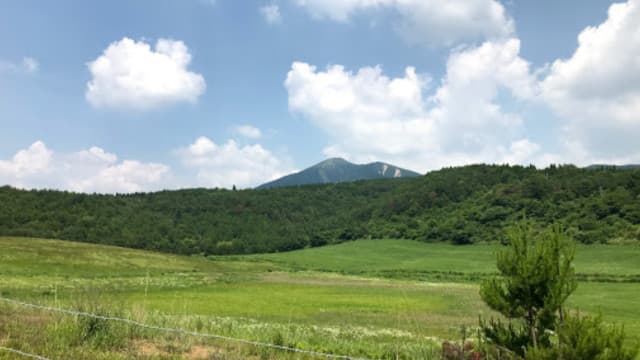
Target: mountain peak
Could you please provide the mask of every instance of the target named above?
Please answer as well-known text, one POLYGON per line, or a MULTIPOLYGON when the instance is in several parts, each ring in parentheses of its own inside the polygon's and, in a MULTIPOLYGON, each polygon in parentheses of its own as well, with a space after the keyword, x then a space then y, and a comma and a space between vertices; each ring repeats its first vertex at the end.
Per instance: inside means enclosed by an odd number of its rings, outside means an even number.
POLYGON ((263 184, 258 187, 262 189, 267 188, 316 184, 335 183, 361 180, 365 180, 389 178, 400 178, 421 176, 418 173, 385 163, 381 162, 374 162, 366 164, 354 164, 342 158, 330 158, 299 172, 285 176, 279 179, 263 184))
POLYGON ((311 167, 328 167, 337 166, 350 165, 354 165, 354 164, 342 158, 338 157, 333 157, 335 158, 330 158, 323 161, 311 167))

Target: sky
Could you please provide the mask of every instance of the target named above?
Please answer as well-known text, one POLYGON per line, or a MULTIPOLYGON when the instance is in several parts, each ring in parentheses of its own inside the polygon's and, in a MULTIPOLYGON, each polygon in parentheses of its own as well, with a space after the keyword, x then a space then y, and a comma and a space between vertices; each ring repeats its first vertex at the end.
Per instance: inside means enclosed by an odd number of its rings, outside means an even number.
POLYGON ((424 173, 444 167, 478 163, 519 164, 543 167, 551 164, 640 163, 640 0, 613 1, 547 0, 206 0, 18 1, 0 0, 0 183, 20 188, 57 189, 79 192, 122 193, 196 187, 249 188, 334 156, 358 163, 382 161, 424 173))

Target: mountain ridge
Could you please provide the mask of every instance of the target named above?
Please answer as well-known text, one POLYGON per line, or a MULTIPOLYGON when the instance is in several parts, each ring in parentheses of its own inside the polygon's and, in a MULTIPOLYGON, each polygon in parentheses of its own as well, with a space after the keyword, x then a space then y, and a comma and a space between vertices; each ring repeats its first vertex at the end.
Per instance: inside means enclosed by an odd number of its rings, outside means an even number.
POLYGON ((584 168, 590 170, 607 169, 628 170, 633 170, 640 169, 640 164, 624 164, 620 165, 610 164, 594 164, 587 166, 584 168))
POLYGON ((295 186, 347 182, 362 180, 367 180, 391 178, 408 178, 422 176, 419 173, 382 162, 378 161, 365 164, 354 164, 342 158, 335 157, 327 159, 298 172, 290 174, 269 182, 260 185, 255 189, 265 189, 290 186, 295 186))

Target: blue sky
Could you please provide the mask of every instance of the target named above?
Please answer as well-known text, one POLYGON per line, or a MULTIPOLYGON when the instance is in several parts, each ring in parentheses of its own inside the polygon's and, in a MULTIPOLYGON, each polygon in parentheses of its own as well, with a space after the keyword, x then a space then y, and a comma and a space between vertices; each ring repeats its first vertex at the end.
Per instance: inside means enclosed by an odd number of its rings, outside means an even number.
POLYGON ((0 182, 23 188, 52 188, 90 192, 125 192, 187 187, 250 187, 334 155, 358 162, 385 161, 423 172, 444 166, 483 162, 545 165, 550 163, 639 162, 640 149, 635 144, 640 128, 640 0, 631 0, 613 5, 612 1, 382 0, 277 0, 271 1, 175 0, 87 2, 69 1, 3 1, 0 22, 0 182))

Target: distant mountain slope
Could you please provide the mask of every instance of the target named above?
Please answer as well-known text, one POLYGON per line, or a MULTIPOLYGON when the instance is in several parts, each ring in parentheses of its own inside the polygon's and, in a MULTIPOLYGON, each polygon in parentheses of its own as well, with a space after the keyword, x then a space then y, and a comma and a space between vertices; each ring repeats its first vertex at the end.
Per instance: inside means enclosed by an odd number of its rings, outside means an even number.
POLYGON ((397 167, 386 163, 378 162, 360 165, 351 163, 341 158, 331 158, 299 172, 285 176, 276 180, 260 185, 258 189, 291 186, 314 184, 334 183, 387 178, 407 178, 420 176, 420 174, 415 172, 397 167))

